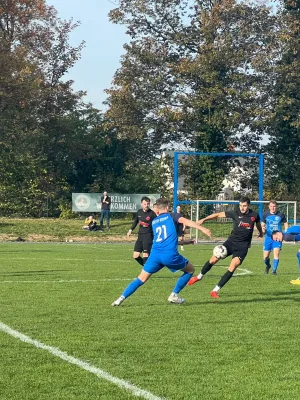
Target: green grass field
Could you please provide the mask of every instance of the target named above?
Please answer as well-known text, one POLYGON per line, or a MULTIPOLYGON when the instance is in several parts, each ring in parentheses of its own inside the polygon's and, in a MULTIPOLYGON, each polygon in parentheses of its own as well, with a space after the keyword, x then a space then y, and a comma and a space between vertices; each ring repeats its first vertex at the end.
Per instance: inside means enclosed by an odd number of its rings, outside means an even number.
MULTIPOLYGON (((111 307, 111 303, 120 295, 124 287, 139 273, 140 267, 131 259, 133 244, 49 244, 1 243, 0 248, 1 267, 0 284, 0 341, 1 351, 0 374, 0 400, 97 400, 134 399, 138 397, 153 400, 165 399, 174 400, 233 400, 264 399, 300 400, 298 343, 300 287, 291 285, 289 280, 297 278, 296 246, 285 244, 282 252, 278 276, 263 275, 262 245, 253 245, 246 260, 238 271, 241 275, 234 277, 221 291, 219 300, 210 299, 209 293, 224 272, 229 261, 222 261, 210 271, 203 281, 185 289, 182 294, 188 301, 183 305, 169 305, 166 300, 175 283, 177 275, 165 270, 156 275, 143 287, 119 307, 111 307)), ((186 246, 184 254, 196 265, 197 273, 211 253, 213 245, 186 246)))

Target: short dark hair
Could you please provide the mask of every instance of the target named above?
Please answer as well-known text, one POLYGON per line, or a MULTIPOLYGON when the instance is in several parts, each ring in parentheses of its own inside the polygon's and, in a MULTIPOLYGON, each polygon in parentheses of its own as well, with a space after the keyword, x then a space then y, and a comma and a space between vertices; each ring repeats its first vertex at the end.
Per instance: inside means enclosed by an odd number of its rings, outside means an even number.
POLYGON ((249 206, 250 202, 250 198, 246 196, 242 196, 239 201, 241 203, 247 203, 249 206))
POLYGON ((141 198, 141 202, 145 201, 150 202, 150 198, 146 196, 144 196, 141 198))
POLYGON ((159 209, 165 209, 169 204, 169 203, 168 199, 164 198, 159 198, 161 199, 158 199, 156 203, 159 209))

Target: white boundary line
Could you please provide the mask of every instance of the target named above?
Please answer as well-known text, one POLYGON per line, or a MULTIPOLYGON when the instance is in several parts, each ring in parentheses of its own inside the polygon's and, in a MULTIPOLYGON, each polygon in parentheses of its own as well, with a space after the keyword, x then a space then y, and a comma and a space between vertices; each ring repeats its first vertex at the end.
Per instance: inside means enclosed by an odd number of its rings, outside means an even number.
POLYGON ((53 355, 71 364, 74 364, 82 369, 92 373, 98 377, 106 380, 121 388, 129 391, 135 396, 141 397, 148 400, 164 400, 163 398, 155 396, 155 395, 132 384, 122 379, 120 379, 111 375, 105 371, 92 365, 85 361, 76 358, 71 356, 66 353, 55 347, 49 346, 43 343, 33 339, 13 329, 1 322, 0 323, 0 330, 5 333, 25 343, 32 345, 37 348, 44 350, 53 355))
MULTIPOLYGON (((253 273, 253 272, 249 270, 244 268, 239 268, 238 266, 238 271, 243 271, 241 272, 235 272, 233 275, 233 277, 248 275, 254 274, 253 273)), ((218 266, 220 268, 226 269, 228 268, 227 266, 215 265, 218 266)), ((195 267, 199 267, 201 265, 194 265, 195 267)))
MULTIPOLYGON (((0 284, 13 283, 13 284, 32 283, 81 283, 100 282, 121 281, 131 281, 135 278, 102 278, 104 279, 92 280, 78 280, 74 279, 66 280, 6 280, 0 281, 0 284)), ((234 273, 233 277, 235 277, 249 275, 253 274, 253 272, 245 268, 239 268, 239 272, 234 273)), ((228 267, 220 266, 218 267, 222 268, 226 268, 228 267)), ((153 276, 152 279, 155 279, 155 276, 153 276)))

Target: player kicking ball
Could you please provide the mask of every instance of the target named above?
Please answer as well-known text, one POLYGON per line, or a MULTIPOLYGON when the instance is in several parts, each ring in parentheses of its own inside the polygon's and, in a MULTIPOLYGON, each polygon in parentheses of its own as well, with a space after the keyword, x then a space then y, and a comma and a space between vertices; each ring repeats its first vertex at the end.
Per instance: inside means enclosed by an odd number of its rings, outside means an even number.
POLYGON ((221 247, 225 247, 225 257, 213 255, 204 265, 200 273, 196 276, 191 278, 187 285, 192 285, 201 280, 204 276, 220 259, 229 256, 233 256, 227 271, 221 278, 219 282, 210 293, 211 297, 216 299, 219 298, 219 291, 231 278, 235 270, 240 266, 247 255, 251 242, 255 224, 259 232, 259 237, 264 236, 260 222, 260 218, 257 212, 253 211, 249 208, 250 200, 248 197, 244 196, 239 200, 239 209, 230 211, 215 213, 208 216, 198 221, 197 223, 201 224, 207 221, 219 218, 231 218, 233 221, 233 229, 231 234, 221 247))
POLYGON ((183 273, 179 278, 173 290, 168 299, 169 303, 181 304, 185 302, 185 299, 179 297, 179 293, 186 285, 194 273, 194 268, 191 262, 178 252, 178 224, 182 223, 187 226, 192 227, 202 232, 209 237, 211 237, 210 231, 194 222, 175 213, 169 213, 169 203, 167 199, 161 198, 156 203, 158 210, 158 216, 152 222, 154 237, 152 249, 149 257, 138 277, 128 285, 120 297, 112 303, 112 306, 119 306, 124 300, 130 296, 150 278, 152 274, 156 273, 166 266, 171 272, 183 271, 183 273))

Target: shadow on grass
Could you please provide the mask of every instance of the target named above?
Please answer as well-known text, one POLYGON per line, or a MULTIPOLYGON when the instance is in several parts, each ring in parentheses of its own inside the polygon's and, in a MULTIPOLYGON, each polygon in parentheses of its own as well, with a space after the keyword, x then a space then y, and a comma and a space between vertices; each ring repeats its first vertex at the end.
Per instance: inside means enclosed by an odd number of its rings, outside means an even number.
POLYGON ((3 227, 13 227, 17 225, 16 223, 6 223, 2 222, 4 223, 0 223, 0 228, 3 227))
POLYGON ((1 273, 0 276, 17 276, 40 275, 48 275, 53 274, 59 272, 65 272, 69 270, 41 270, 39 271, 17 271, 13 272, 1 273))
MULTIPOLYGON (((23 248, 22 249, 20 248, 21 249, 10 251, 12 250, 6 251, 4 250, 3 252, 2 249, 0 255, 5 254, 16 254, 23 253, 21 254, 36 253, 53 253, 53 250, 45 250, 28 249, 27 248, 28 252, 23 248)), ((33 244, 28 242, 26 243, 22 243, 22 245, 25 244, 23 245, 29 244, 33 244)), ((30 261, 30 258, 29 259, 30 261)))
MULTIPOLYGON (((238 300, 233 298, 229 299, 227 294, 222 298, 220 294, 220 299, 208 299, 207 301, 193 302, 192 301, 184 305, 185 306, 206 305, 210 303, 213 304, 227 305, 230 304, 242 304, 257 303, 276 302, 284 300, 292 301, 300 303, 300 297, 296 298, 292 297, 295 295, 299 296, 300 292, 292 291, 288 292, 284 292, 264 293, 256 293, 253 295, 261 296, 265 296, 263 297, 248 299, 242 299, 238 300)), ((247 293, 247 295, 251 295, 251 293, 247 293)), ((229 295, 229 296, 236 297, 233 295, 229 295)))

